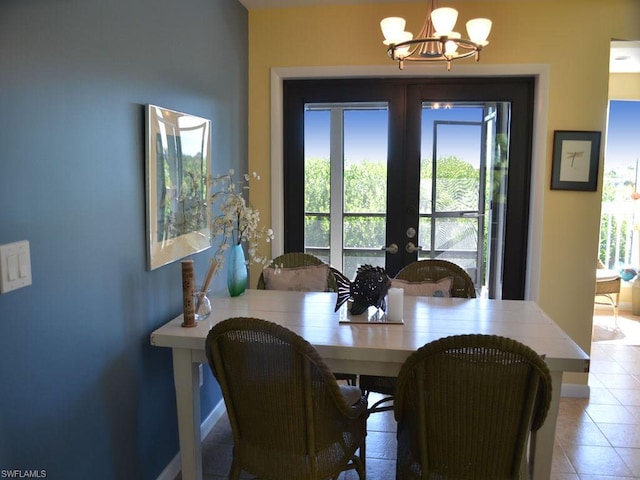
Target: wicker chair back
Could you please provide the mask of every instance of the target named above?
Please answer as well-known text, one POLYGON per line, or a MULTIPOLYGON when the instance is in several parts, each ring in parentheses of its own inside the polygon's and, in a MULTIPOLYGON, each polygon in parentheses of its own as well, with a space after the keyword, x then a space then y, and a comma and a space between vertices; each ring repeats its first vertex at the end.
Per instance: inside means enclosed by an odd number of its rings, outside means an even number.
POLYGON ((414 282, 427 281, 437 281, 450 276, 454 278, 451 290, 451 296, 461 298, 476 298, 476 291, 473 281, 467 272, 460 266, 450 261, 438 259, 426 259, 413 262, 405 267, 397 274, 395 278, 414 282))
POLYGON ((353 405, 347 403, 334 377, 314 347, 295 333, 274 323, 254 318, 231 318, 217 324, 210 331, 206 340, 206 352, 211 369, 221 388, 233 434, 234 446, 230 478, 237 479, 242 469, 262 479, 327 479, 337 477, 341 471, 355 468, 364 479, 364 464, 356 454, 358 448, 363 455, 366 426, 366 402, 363 397, 353 405))
MULTIPOLYGON (((290 252, 277 257, 272 260, 270 265, 278 265, 284 268, 290 268, 320 265, 324 263, 322 260, 310 254, 299 252, 290 252)), ((337 291, 337 286, 335 278, 329 268, 328 278, 327 279, 328 291, 335 292, 337 291)), ((264 290, 265 288, 265 284, 264 275, 261 273, 258 279, 257 289, 264 290)))
POLYGON ((400 371, 394 405, 395 418, 398 422, 397 469, 399 479, 528 479, 531 471, 526 452, 529 444, 529 434, 543 424, 548 411, 551 397, 551 380, 549 371, 543 359, 528 347, 512 339, 486 335, 460 335, 441 339, 421 347, 408 358, 400 371))

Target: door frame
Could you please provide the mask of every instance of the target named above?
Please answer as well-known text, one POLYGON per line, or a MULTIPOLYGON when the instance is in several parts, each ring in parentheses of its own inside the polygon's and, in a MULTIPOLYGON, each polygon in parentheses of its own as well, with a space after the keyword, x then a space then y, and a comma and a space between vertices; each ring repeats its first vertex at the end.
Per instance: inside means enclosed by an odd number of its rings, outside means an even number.
POLYGON ((387 77, 437 77, 455 76, 463 77, 530 76, 535 78, 535 87, 530 198, 530 213, 528 231, 528 243, 526 264, 525 299, 537 301, 539 296, 542 226, 542 214, 546 175, 547 127, 548 98, 549 94, 549 64, 496 65, 478 64, 461 65, 455 64, 455 73, 448 72, 440 65, 423 65, 401 71, 394 66, 285 67, 271 69, 270 96, 271 104, 270 121, 271 147, 270 154, 271 172, 271 226, 276 237, 272 243, 272 256, 280 255, 284 250, 283 235, 284 223, 283 140, 283 81, 287 79, 318 78, 387 77))

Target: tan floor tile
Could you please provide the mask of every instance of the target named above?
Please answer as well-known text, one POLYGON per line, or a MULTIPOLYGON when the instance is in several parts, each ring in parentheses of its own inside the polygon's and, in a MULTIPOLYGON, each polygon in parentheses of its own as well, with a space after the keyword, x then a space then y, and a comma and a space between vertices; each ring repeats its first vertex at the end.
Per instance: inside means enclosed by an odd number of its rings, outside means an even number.
POLYGON ((368 417, 367 424, 367 429, 369 433, 378 432, 391 432, 395 434, 397 428, 397 424, 395 420, 393 411, 388 411, 384 412, 380 412, 372 414, 368 417))
POLYGON ((637 425, 609 424, 598 424, 599 428, 612 446, 615 447, 628 447, 636 449, 640 449, 640 430, 637 425))
POLYGON ((626 409, 634 416, 636 420, 640 421, 640 406, 625 406, 626 409))
POLYGON ((597 373, 595 372, 591 375, 600 381, 603 387, 607 388, 628 389, 635 389, 640 390, 640 382, 632 374, 615 374, 597 373))
POLYGON ((628 345, 610 345, 605 347, 604 351, 609 355, 611 359, 620 362, 640 362, 640 347, 636 347, 628 345))
MULTIPOLYGON (((396 465, 394 461, 375 459, 367 459, 366 464, 366 476, 367 480, 387 480, 395 478, 396 465)), ((351 470, 343 473, 339 476, 339 480, 358 480, 359 477, 355 471, 351 470)))
POLYGON ((608 389, 604 388, 590 388, 589 404, 621 404, 618 400, 608 389))
POLYGON ((625 374, 629 373, 618 362, 613 360, 608 361, 604 360, 602 361, 597 361, 591 362, 590 367, 590 373, 616 374, 625 374))
POLYGON ((385 460, 391 460, 395 461, 397 448, 396 434, 389 432, 377 432, 374 434, 368 434, 366 440, 366 453, 367 459, 374 458, 385 460))
MULTIPOLYGON (((628 345, 629 342, 621 343, 623 342, 603 342, 601 343, 596 343, 598 350, 608 355, 615 360, 626 360, 631 361, 640 359, 640 347, 628 345)), ((630 340, 629 336, 623 332, 619 334, 618 340, 630 340)))
POLYGON ((582 479, 582 474, 591 475, 633 476, 631 471, 617 453, 613 447, 599 446, 586 446, 572 446, 564 449, 567 456, 582 479))
POLYGON ((587 406, 586 411, 593 422, 597 423, 629 424, 638 424, 639 420, 624 406, 620 405, 609 405, 594 404, 587 406))
POLYGON ((573 398, 561 398, 558 413, 559 417, 569 421, 578 422, 582 421, 586 422, 590 422, 590 417, 586 414, 585 409, 587 404, 584 400, 573 398))
POLYGON ((609 353, 609 350, 600 344, 594 343, 592 346, 590 353, 590 358, 594 361, 609 361, 614 360, 609 353))
POLYGON ((554 442, 554 447, 552 461, 552 465, 551 472, 561 474, 575 474, 575 470, 566 455, 564 451, 558 442, 554 442))
POLYGON ((640 477, 640 449, 628 448, 616 448, 616 451, 630 469, 634 475, 640 477))
POLYGON ((550 480, 580 480, 580 478, 577 474, 567 473, 556 473, 552 472, 550 476, 550 480))
POLYGON ((595 373, 591 372, 588 377, 588 384, 590 388, 606 388, 598 378, 595 373))
POLYGON ((583 474, 578 476, 580 480, 637 480, 637 477, 633 476, 622 476, 600 475, 587 475, 583 474))
POLYGON ((567 447, 579 445, 606 446, 610 445, 607 439, 600 430, 597 425, 592 422, 576 422, 560 417, 557 422, 555 439, 566 451, 567 447))
POLYGON ((624 370, 626 372, 633 375, 640 375, 640 360, 636 360, 632 361, 618 361, 619 364, 624 370))
POLYGON ((640 390, 622 389, 616 389, 610 388, 609 390, 612 395, 623 405, 632 406, 640 406, 640 390))

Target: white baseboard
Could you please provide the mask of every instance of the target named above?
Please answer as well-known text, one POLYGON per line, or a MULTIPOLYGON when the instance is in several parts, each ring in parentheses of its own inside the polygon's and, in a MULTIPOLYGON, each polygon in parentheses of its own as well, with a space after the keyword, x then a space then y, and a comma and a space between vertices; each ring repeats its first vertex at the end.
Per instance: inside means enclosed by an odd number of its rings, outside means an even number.
POLYGON ((561 389, 561 397, 582 398, 589 398, 590 394, 590 389, 588 385, 578 384, 567 384, 563 383, 561 389))
MULTIPOLYGON (((201 438, 205 438, 211 431, 217 422, 224 414, 226 410, 223 399, 217 404, 201 425, 201 438)), ((181 470, 180 452, 179 451, 157 478, 157 480, 174 480, 175 478, 181 470)))

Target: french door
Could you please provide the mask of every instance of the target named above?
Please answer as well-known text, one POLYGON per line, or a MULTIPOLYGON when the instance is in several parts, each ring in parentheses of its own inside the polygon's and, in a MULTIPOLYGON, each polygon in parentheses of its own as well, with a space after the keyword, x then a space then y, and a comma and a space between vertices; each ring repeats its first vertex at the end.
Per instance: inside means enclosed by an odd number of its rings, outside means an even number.
POLYGON ((358 265, 366 263, 384 266, 392 277, 405 265, 419 258, 443 258, 459 264, 471 274, 477 290, 493 298, 524 298, 531 148, 532 111, 534 82, 532 78, 510 77, 494 79, 399 79, 293 80, 284 82, 284 149, 285 251, 307 251, 324 259, 352 278, 358 265))

